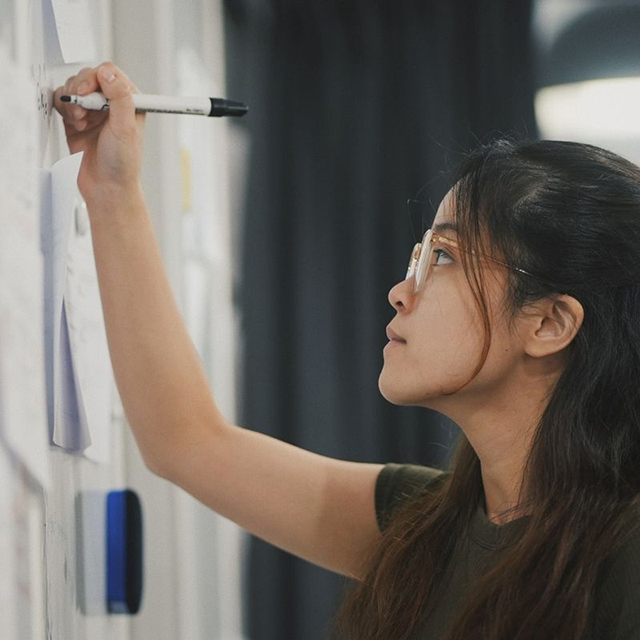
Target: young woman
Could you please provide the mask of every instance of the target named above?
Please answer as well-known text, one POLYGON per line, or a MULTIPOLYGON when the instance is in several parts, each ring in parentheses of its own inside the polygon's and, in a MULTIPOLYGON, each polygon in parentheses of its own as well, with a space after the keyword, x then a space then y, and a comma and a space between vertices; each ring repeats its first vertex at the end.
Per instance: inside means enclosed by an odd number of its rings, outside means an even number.
POLYGON ((425 237, 412 253, 407 277, 390 291, 389 301, 398 313, 389 326, 379 387, 392 403, 430 407, 454 419, 463 432, 447 471, 413 465, 354 463, 320 456, 227 422, 217 408, 169 288, 140 186, 143 115, 135 114, 130 94, 137 90, 124 73, 111 63, 80 71, 55 92, 55 104, 64 119, 70 151, 85 153, 78 181, 89 210, 103 308, 116 381, 130 425, 148 468, 182 487, 205 504, 264 540, 314 563, 354 579, 335 621, 335 631, 350 640, 471 640, 629 640, 640 637, 640 354, 640 168, 593 145, 548 141, 514 143, 504 140, 479 148, 463 162, 425 237), (111 100, 108 114, 62 104, 59 95, 100 90, 111 100))

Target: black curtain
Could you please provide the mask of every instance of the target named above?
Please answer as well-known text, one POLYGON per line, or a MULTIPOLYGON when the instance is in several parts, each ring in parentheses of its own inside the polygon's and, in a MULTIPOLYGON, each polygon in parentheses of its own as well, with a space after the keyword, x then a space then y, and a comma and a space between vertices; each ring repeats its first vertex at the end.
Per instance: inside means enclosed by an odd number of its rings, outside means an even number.
MULTIPOLYGON (((339 0, 226 0, 228 97, 247 101, 251 109, 241 124, 250 132, 250 166, 242 222, 236 297, 241 312, 244 348, 240 386, 240 424, 320 454, 354 461, 405 462, 438 466, 447 458, 458 427, 441 415, 426 409, 393 406, 382 398, 377 387, 387 324, 396 315, 386 299, 389 289, 404 277, 410 252, 423 227, 429 226, 439 203, 450 186, 448 172, 462 152, 505 132, 537 138, 533 109, 534 82, 530 28, 531 0, 339 0), (407 215, 407 198, 422 200, 424 220, 407 215)), ((246 633, 251 640, 323 640, 346 580, 251 537, 246 584, 246 633)))

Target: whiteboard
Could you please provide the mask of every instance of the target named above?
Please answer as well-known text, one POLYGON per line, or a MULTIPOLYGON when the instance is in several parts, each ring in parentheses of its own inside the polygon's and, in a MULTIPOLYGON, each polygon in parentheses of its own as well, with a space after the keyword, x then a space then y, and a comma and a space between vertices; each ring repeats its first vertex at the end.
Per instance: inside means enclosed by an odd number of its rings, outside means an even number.
MULTIPOLYGON (((15 81, 20 96, 29 96, 29 107, 15 106, 4 91, 0 112, 5 114, 5 130, 17 138, 0 157, 5 193, 12 187, 15 202, 2 213, 4 242, 0 247, 0 347, 0 421, 0 617, 6 639, 91 640, 241 638, 242 531, 146 469, 126 421, 112 378, 99 380, 104 407, 98 411, 108 425, 104 432, 90 428, 67 439, 55 437, 51 409, 56 394, 52 343, 60 332, 46 329, 52 318, 47 293, 51 291, 51 236, 47 236, 45 212, 52 211, 54 191, 52 175, 70 171, 70 159, 59 116, 52 111, 52 91, 80 69, 112 58, 149 92, 165 93, 178 86, 180 60, 172 55, 173 23, 178 8, 203 30, 194 40, 214 50, 190 52, 197 57, 217 60, 216 69, 202 65, 201 74, 210 73, 215 87, 223 87, 222 4, 166 0, 119 3, 101 0, 0 0, 0 66, 5 88, 15 81), (132 617, 107 613, 104 604, 104 520, 99 516, 106 492, 127 487, 137 490, 143 505, 146 582, 141 613, 132 617), (143 61, 134 43, 155 54, 143 61)), ((191 130, 177 134, 173 123, 156 121, 148 126, 146 186, 162 184, 149 199, 167 271, 226 417, 233 421, 235 410, 235 351, 229 340, 217 345, 218 331, 206 328, 209 320, 231 332, 234 321, 231 287, 228 186, 223 150, 227 138, 222 125, 208 140, 216 146, 214 193, 193 192, 193 202, 213 213, 194 222, 223 242, 199 249, 181 243, 185 236, 180 209, 181 178, 179 156, 181 140, 190 154, 207 154, 191 130)), ((83 271, 86 284, 92 277, 83 258, 89 250, 81 203, 71 197, 68 244, 74 251, 71 271, 83 271)), ((87 323, 83 302, 74 307, 70 324, 87 323)), ((86 339, 90 348, 97 349, 97 331, 86 339)), ((68 295, 83 298, 79 288, 68 295)))

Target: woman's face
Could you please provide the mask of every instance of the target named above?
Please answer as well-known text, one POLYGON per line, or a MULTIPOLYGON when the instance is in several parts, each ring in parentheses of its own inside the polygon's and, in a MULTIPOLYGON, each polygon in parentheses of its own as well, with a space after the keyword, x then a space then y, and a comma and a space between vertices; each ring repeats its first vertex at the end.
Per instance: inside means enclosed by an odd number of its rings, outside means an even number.
MULTIPOLYGON (((389 300, 397 314, 388 327, 407 342, 389 342, 384 349, 384 363, 379 379, 379 388, 383 396, 393 404, 425 406, 441 410, 445 405, 437 399, 453 391, 470 377, 476 367, 483 343, 483 329, 480 316, 464 274, 458 253, 450 252, 452 257, 440 253, 421 290, 413 296, 413 278, 398 283, 389 291, 389 300)), ((482 394, 485 398, 511 370, 518 353, 515 337, 509 334, 503 320, 499 318, 506 281, 506 274, 503 268, 490 261, 483 261, 482 266, 485 271, 489 311, 493 335, 489 354, 483 368, 473 381, 462 390, 459 394, 482 394)), ((434 230, 440 222, 454 222, 450 191, 440 205, 432 226, 434 230)), ((447 230, 440 234, 457 240, 455 231, 447 230)))

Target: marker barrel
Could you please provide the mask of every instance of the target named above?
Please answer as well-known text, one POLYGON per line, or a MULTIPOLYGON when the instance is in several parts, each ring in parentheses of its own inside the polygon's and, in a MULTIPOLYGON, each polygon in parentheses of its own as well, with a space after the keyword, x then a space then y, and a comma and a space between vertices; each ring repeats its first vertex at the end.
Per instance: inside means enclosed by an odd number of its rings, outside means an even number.
MULTIPOLYGON (((200 97, 169 96, 148 94, 133 94, 132 98, 137 111, 164 113, 188 114, 210 116, 240 116, 245 115, 248 109, 243 103, 216 98, 200 97)), ((95 92, 84 96, 63 96, 62 100, 93 110, 109 110, 109 102, 101 93, 95 92)))

